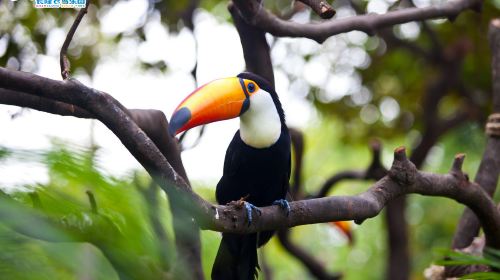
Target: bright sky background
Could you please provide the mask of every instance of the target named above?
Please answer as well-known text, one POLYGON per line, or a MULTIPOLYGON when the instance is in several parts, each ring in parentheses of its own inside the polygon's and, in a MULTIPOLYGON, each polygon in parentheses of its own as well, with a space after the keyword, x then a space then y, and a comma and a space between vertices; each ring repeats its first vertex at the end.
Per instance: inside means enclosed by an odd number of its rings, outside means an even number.
MULTIPOLYGON (((148 0, 119 1, 101 17, 101 31, 110 37, 145 24, 145 42, 132 39, 124 39, 116 46, 97 41, 96 32, 83 20, 73 40, 83 44, 94 45, 101 58, 91 77, 77 72, 72 75, 89 86, 109 93, 129 108, 160 109, 169 117, 180 101, 197 87, 189 72, 198 58, 198 81, 200 85, 218 78, 234 76, 244 70, 244 60, 238 35, 233 25, 219 20, 206 11, 200 10, 196 13, 194 34, 184 27, 178 34, 170 34, 157 15, 146 17, 148 10, 148 0), (140 70, 139 61, 152 63, 163 61, 169 66, 167 73, 140 70)), ((314 124, 317 118, 314 108, 305 99, 311 85, 326 89, 317 96, 324 101, 336 100, 350 93, 357 105, 365 104, 360 113, 360 118, 367 123, 372 123, 378 119, 389 122, 399 114, 399 105, 393 98, 384 99, 378 107, 367 103, 371 100, 371 92, 361 84, 361 79, 355 69, 368 67, 371 59, 363 47, 369 38, 363 32, 354 31, 330 38, 321 45, 307 39, 269 39, 273 46, 271 55, 275 66, 276 87, 284 108, 289 126, 302 128, 314 124), (300 79, 290 80, 281 68, 300 79), (314 55, 309 61, 304 60, 305 55, 314 55)), ((31 110, 12 120, 10 115, 19 111, 18 107, 0 105, 0 126, 5 133, 0 134, 0 144, 10 148, 37 150, 51 148, 51 139, 56 138, 75 144, 89 146, 91 130, 93 126, 95 142, 101 147, 99 156, 101 167, 116 176, 128 175, 130 171, 141 167, 112 133, 99 122, 68 117, 63 117, 31 110)), ((225 151, 240 122, 236 119, 208 125, 202 140, 198 146, 181 154, 190 179, 216 183, 221 176, 225 151)), ((0 166, 0 185, 10 188, 38 182, 43 183, 48 180, 47 170, 40 164, 10 160, 0 166)), ((58 59, 60 48, 65 38, 66 28, 57 28, 50 31, 47 41, 47 53, 36 57, 38 67, 36 74, 61 81, 58 59)), ((417 38, 420 30, 418 23, 408 23, 396 27, 397 35, 408 39, 417 38)), ((368 6, 368 12, 385 13, 393 0, 371 0, 368 6)), ((336 17, 353 16, 353 11, 339 7, 336 17)), ((296 21, 308 21, 308 13, 299 13, 292 19, 296 21)), ((431 0, 418 0, 416 6, 428 6, 431 0)))

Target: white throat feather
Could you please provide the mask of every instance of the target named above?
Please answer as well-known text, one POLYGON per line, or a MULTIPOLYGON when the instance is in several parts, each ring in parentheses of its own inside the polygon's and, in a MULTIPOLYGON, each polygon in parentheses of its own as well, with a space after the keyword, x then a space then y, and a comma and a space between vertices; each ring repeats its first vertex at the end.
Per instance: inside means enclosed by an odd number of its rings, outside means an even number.
POLYGON ((259 91, 250 96, 250 105, 247 111, 240 116, 240 135, 244 143, 255 148, 266 148, 276 143, 280 136, 281 132, 281 124, 280 117, 272 98, 269 93, 261 89, 259 91))

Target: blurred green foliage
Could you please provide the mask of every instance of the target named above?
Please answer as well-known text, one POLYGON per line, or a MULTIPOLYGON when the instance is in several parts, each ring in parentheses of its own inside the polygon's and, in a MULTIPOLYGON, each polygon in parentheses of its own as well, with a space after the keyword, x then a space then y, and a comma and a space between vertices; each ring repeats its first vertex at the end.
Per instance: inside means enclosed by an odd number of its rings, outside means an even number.
MULTIPOLYGON (((120 179, 107 175, 94 162, 94 149, 57 144, 52 150, 32 153, 31 160, 43 162, 49 169, 49 183, 24 187, 30 191, 15 191, 2 197, 1 217, 2 222, 0 243, 9 249, 1 251, 0 271, 5 271, 2 275, 8 279, 70 279, 78 275, 98 279, 115 279, 118 273, 126 275, 132 279, 157 279, 170 270, 175 256, 168 255, 166 259, 161 259, 165 252, 175 252, 170 248, 161 248, 161 241, 152 229, 148 214, 150 205, 143 194, 143 186, 130 178, 120 179), (97 211, 92 211, 86 191, 93 194, 97 202, 97 211)), ((18 157, 26 159, 26 152, 10 150, 13 161, 18 157)), ((157 213, 162 216, 161 223, 170 224, 170 215, 157 213)), ((162 199, 158 209, 162 212, 166 211, 166 201, 162 199)), ((156 188, 155 195, 160 195, 156 188)))

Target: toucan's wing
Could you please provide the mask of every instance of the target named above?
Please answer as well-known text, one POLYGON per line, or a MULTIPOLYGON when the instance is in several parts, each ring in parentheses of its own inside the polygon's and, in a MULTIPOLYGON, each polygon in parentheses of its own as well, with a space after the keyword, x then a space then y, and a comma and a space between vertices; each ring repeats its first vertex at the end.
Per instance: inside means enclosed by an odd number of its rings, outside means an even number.
POLYGON ((244 168, 245 162, 247 160, 242 154, 241 147, 243 143, 239 135, 239 131, 237 131, 234 136, 226 152, 223 171, 223 175, 217 185, 216 190, 216 199, 219 204, 226 204, 234 200, 240 199, 244 194, 240 193, 240 189, 234 185, 239 183, 238 176, 241 176, 241 169, 244 168))
POLYGON ((239 172, 242 165, 244 165, 245 157, 240 156, 241 148, 243 142, 240 137, 239 132, 237 131, 229 145, 225 156, 223 172, 223 176, 236 176, 239 172))

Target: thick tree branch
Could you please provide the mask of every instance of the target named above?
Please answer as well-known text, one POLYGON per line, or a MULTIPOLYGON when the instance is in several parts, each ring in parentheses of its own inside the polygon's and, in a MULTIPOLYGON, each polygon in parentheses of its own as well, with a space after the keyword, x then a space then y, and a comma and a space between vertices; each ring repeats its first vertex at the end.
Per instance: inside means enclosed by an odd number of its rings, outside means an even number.
MULTIPOLYGON (((426 109, 422 114, 424 126, 421 140, 413 150, 410 159, 419 169, 422 166, 431 148, 436 144, 440 137, 450 130, 469 119, 475 108, 469 104, 466 110, 459 109, 455 115, 448 119, 442 119, 438 113, 438 105, 442 99, 453 88, 460 82, 460 72, 467 47, 462 41, 451 45, 446 50, 447 56, 437 57, 433 58, 433 55, 427 57, 426 62, 431 65, 435 63, 436 60, 442 62, 437 65, 440 72, 437 80, 432 82, 427 86, 421 107, 426 109)), ((388 204, 386 218, 389 249, 389 260, 387 263, 387 279, 408 279, 410 271, 410 265, 408 239, 408 230, 405 215, 406 197, 402 197, 388 204)))
POLYGON ((252 225, 246 227, 245 215, 239 215, 238 206, 233 204, 228 207, 222 206, 217 207, 218 216, 223 228, 219 229, 217 224, 209 229, 242 233, 274 229, 312 223, 319 223, 342 220, 355 220, 359 222, 377 215, 388 202, 404 194, 415 193, 431 196, 443 196, 451 198, 472 207, 479 216, 485 229, 488 244, 493 247, 500 246, 500 214, 496 210, 496 206, 488 195, 477 184, 468 182, 466 176, 459 170, 464 156, 458 155, 450 174, 440 175, 418 171, 412 163, 407 159, 403 147, 395 150, 395 159, 388 175, 377 182, 367 191, 359 195, 347 197, 339 196, 290 202, 291 210, 288 218, 274 206, 261 208, 263 214, 255 219, 252 225))
MULTIPOLYGON (((500 170, 500 137, 489 136, 487 140, 486 147, 475 180, 490 196, 494 194, 498 181, 500 170)), ((495 19, 490 23, 489 35, 490 45, 492 52, 492 66, 493 98, 493 113, 500 113, 500 19, 495 19)), ((478 219, 470 209, 466 209, 461 218, 455 234, 452 247, 460 249, 469 246, 473 239, 478 233, 480 225, 478 219)))
POLYGON ((496 210, 496 206, 486 192, 476 184, 468 182, 465 176, 455 167, 459 167, 464 157, 457 157, 455 166, 449 174, 441 175, 418 171, 406 157, 404 149, 400 148, 395 151, 395 159, 389 174, 373 185, 367 192, 354 196, 340 196, 291 202, 291 213, 287 217, 278 206, 263 207, 261 216, 254 216, 254 222, 249 226, 246 220, 246 212, 237 202, 226 206, 211 205, 190 190, 184 180, 177 174, 146 134, 122 111, 117 101, 94 90, 73 81, 56 81, 26 73, 0 68, 0 87, 23 91, 31 94, 55 99, 59 101, 77 104, 93 113, 118 136, 123 143, 168 194, 182 201, 180 206, 188 210, 199 221, 203 228, 218 231, 238 233, 246 233, 283 228, 299 225, 344 220, 354 220, 361 221, 376 216, 388 202, 404 194, 415 193, 432 196, 442 196, 451 198, 470 207, 478 216, 485 231, 488 246, 500 249, 500 213, 496 210))
POLYGON ((443 4, 421 8, 411 8, 385 13, 387 14, 370 14, 332 20, 320 23, 307 23, 305 24, 282 20, 265 10, 257 1, 233 0, 247 22, 277 37, 305 37, 316 41, 320 43, 324 42, 327 38, 337 34, 357 30, 364 32, 371 35, 376 33, 380 29, 386 27, 413 21, 419 21, 438 18, 446 18, 453 19, 462 12, 468 9, 478 9, 482 2, 478 0, 460 0, 450 1, 443 4))
POLYGON ((251 72, 258 74, 267 80, 274 88, 274 74, 270 56, 270 49, 265 36, 265 31, 257 27, 255 27, 247 23, 241 16, 236 6, 231 1, 228 6, 228 9, 233 19, 236 28, 239 34, 240 39, 246 64, 246 69, 251 72))
POLYGON ((408 230, 405 213, 406 213, 406 196, 402 196, 388 203, 385 212, 385 218, 387 229, 386 241, 388 245, 388 252, 386 266, 386 278, 390 280, 409 279, 410 271, 411 270, 410 265, 411 264, 408 240, 409 239, 408 230))
MULTIPOLYGON (((180 157, 180 154, 176 140, 168 135, 168 123, 165 116, 161 111, 155 110, 138 110, 136 109, 128 110, 117 102, 114 107, 132 119, 132 126, 138 125, 137 130, 144 131, 149 138, 159 150, 164 157, 172 166, 175 171, 185 180, 188 180, 180 157)), ((180 201, 169 197, 172 211, 174 213, 173 220, 176 237, 176 245, 180 256, 193 266, 187 271, 194 274, 191 278, 203 279, 203 273, 201 265, 201 246, 198 226, 192 222, 192 216, 187 213, 182 205, 178 205, 180 201)), ((54 101, 48 98, 0 88, 0 103, 27 107, 55 114, 85 118, 97 118, 95 114, 91 113, 87 110, 83 109, 79 106, 59 101, 54 101)), ((104 93, 94 92, 109 100, 114 100, 112 97, 104 93)), ((70 85, 71 82, 64 82, 70 85)), ((186 187, 191 188, 187 183, 186 187)))
POLYGON ((77 106, 70 104, 53 100, 38 96, 27 94, 22 92, 9 90, 0 87, 0 104, 12 105, 16 106, 29 108, 53 114, 64 116, 72 116, 80 118, 94 118, 94 116, 89 112, 77 106))
POLYGON ((81 21, 87 12, 91 0, 87 0, 85 7, 80 10, 67 35, 60 52, 60 61, 61 75, 64 80, 69 79, 70 69, 70 63, 67 57, 67 51, 74 35, 81 21))

